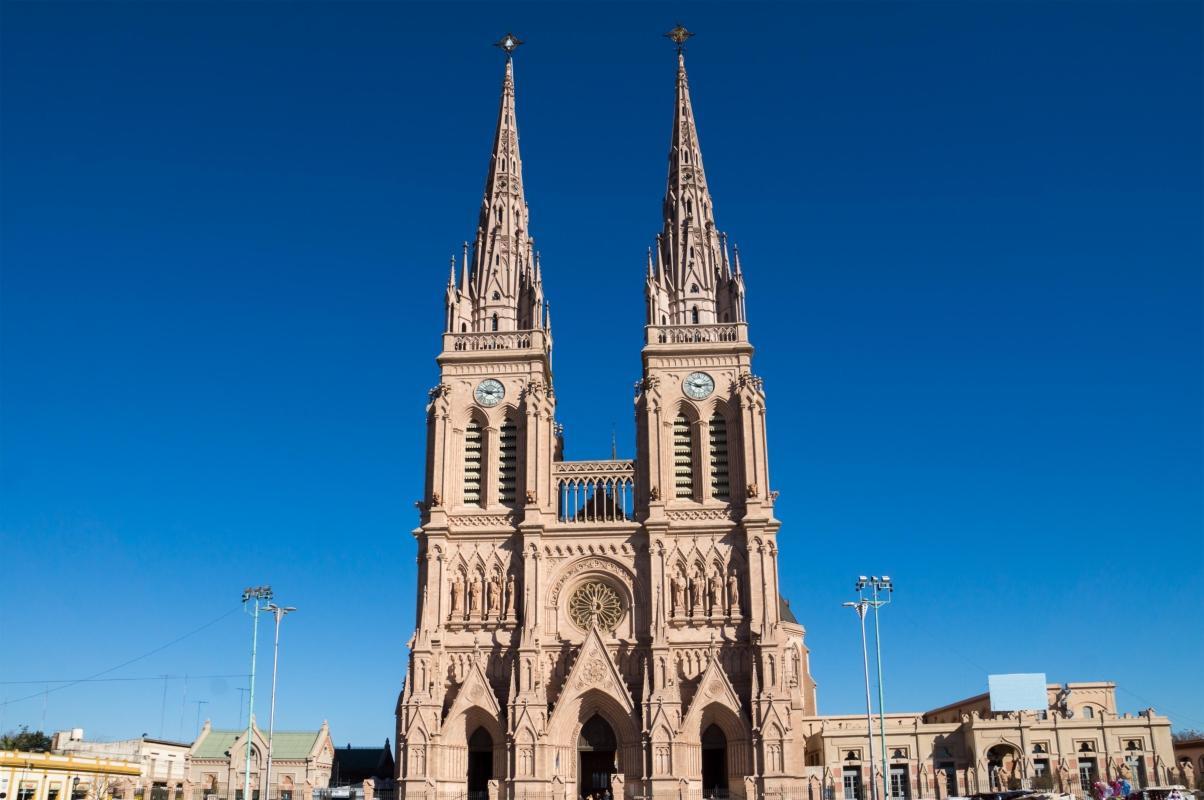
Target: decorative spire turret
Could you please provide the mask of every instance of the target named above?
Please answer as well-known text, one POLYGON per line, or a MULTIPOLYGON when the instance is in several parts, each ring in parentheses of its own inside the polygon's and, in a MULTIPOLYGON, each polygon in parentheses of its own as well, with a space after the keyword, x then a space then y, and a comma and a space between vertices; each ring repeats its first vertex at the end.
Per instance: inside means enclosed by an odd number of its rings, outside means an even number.
POLYGON ((667 187, 663 205, 663 230, 658 237, 655 270, 650 270, 646 286, 649 325, 704 324, 745 321, 743 282, 733 276, 726 249, 726 239, 715 227, 713 204, 707 184, 685 67, 683 42, 692 34, 679 26, 667 35, 678 45, 678 63, 674 117, 669 154, 667 187))
POLYGON ((510 33, 497 44, 507 53, 498 116, 490 161, 485 183, 477 230, 471 253, 465 246, 462 264, 462 279, 454 291, 449 289, 448 308, 448 332, 480 332, 526 330, 543 327, 543 291, 532 239, 527 231, 529 213, 525 199, 515 108, 513 51, 521 42, 510 33))

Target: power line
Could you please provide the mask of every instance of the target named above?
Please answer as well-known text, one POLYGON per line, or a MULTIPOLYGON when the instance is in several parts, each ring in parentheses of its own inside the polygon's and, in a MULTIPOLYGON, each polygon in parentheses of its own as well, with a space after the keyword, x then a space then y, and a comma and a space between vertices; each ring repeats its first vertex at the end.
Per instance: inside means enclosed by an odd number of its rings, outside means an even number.
POLYGON ((79 678, 75 679, 61 679, 51 680, 47 679, 12 681, 0 681, 0 685, 45 684, 67 683, 108 682, 182 680, 246 677, 246 673, 232 673, 230 674, 193 675, 165 675, 138 677, 79 678))
MULTIPOLYGON (((98 672, 83 679, 66 683, 59 686, 11 700, 5 700, 1 705, 6 706, 39 697, 44 697, 50 693, 71 687, 87 681, 91 681, 156 654, 194 635, 215 625, 228 617, 241 610, 241 605, 228 611, 207 623, 141 655, 135 657, 115 666, 98 672)), ((156 680, 163 680, 160 675, 156 680)))

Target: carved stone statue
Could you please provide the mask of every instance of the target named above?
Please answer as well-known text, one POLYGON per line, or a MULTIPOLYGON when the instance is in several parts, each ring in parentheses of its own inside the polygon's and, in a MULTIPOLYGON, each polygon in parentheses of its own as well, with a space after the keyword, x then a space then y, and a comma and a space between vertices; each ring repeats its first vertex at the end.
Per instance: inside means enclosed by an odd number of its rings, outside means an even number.
POLYGON ((649 497, 650 501, 658 501, 660 498, 659 488, 655 486, 650 488, 649 497))
POLYGON ((437 492, 433 492, 431 496, 430 507, 435 508, 441 506, 441 495, 437 492))
POLYGON ((464 585, 460 575, 458 573, 452 582, 451 591, 451 614, 455 615, 463 610, 464 592, 464 585))
POLYGON ((736 616, 740 614, 739 586, 739 582, 736 572, 729 573, 727 582, 728 600, 728 614, 731 616, 736 616))
POLYGON ((495 614, 499 612, 501 607, 501 582, 499 576, 495 574, 488 582, 488 593, 487 597, 488 605, 488 610, 490 614, 495 614))
POLYGON ((713 571, 710 577, 708 613, 712 615, 717 612, 722 613, 723 588, 721 579, 717 571, 713 571))
POLYGON ((505 600, 505 615, 508 617, 514 613, 515 607, 515 602, 516 580, 514 574, 509 574, 507 578, 505 600))
POLYGON ((704 612, 704 608, 706 592, 706 582, 701 571, 695 573, 692 588, 692 611, 700 615, 704 612))
POLYGON ((1190 789, 1195 788, 1195 772, 1193 764, 1189 758, 1180 764, 1180 772, 1182 776, 1182 784, 1190 789))
POLYGON ((481 582, 473 579, 469 585, 469 613, 474 616, 479 615, 481 609, 482 591, 481 582))
POLYGON ((525 494, 526 504, 535 504, 537 501, 537 496, 535 490, 528 489, 525 494))

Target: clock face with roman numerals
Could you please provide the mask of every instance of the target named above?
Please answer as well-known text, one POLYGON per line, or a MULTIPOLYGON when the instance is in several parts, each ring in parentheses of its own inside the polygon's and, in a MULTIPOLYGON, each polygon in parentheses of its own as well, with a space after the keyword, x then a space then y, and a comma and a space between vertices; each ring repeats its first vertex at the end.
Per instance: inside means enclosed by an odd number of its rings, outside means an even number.
POLYGON ((714 379, 706 373, 702 372, 695 372, 688 375, 683 382, 683 391, 689 397, 696 400, 700 400, 709 396, 714 390, 715 386, 714 379))
POLYGON ((494 379, 486 379, 480 383, 474 392, 474 397, 479 404, 486 407, 492 407, 497 405, 505 396, 505 391, 503 385, 498 381, 494 379))

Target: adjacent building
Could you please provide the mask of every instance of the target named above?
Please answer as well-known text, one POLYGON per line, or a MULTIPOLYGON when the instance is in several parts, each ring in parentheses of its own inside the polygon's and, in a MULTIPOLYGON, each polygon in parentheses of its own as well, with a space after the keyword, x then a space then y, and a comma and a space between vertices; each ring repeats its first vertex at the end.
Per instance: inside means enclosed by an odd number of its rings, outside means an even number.
POLYGON ((89 755, 133 762, 140 765, 141 773, 128 789, 147 800, 175 800, 180 797, 187 779, 187 760, 190 744, 147 737, 107 742, 85 740, 82 727, 54 733, 52 740, 52 749, 55 753, 89 755))
POLYGON ((249 742, 246 729, 228 730, 213 728, 207 720, 188 754, 189 772, 185 786, 188 800, 242 800, 247 770, 247 749, 250 748, 250 783, 254 800, 311 800, 313 789, 329 787, 334 755, 334 748, 326 721, 319 729, 310 731, 276 731, 273 737, 270 785, 261 796, 267 749, 267 734, 252 723, 249 742))
POLYGON ((134 798, 134 789, 142 774, 142 765, 135 761, 100 755, 40 753, 17 751, 0 751, 0 798, 7 800, 111 800, 117 798, 134 798))
MULTIPOLYGON (((429 392, 425 486, 419 505, 417 615, 404 684, 396 705, 399 788, 407 797, 565 800, 591 794, 618 798, 779 797, 865 800, 869 781, 886 776, 892 798, 937 798, 1000 786, 1045 785, 1080 794, 1095 777, 1165 782, 1172 762, 1169 721, 1148 710, 1136 716, 1117 714, 1113 684, 1088 682, 1050 688, 1050 708, 1030 714, 993 714, 982 696, 923 713, 891 714, 886 719, 888 762, 872 771, 864 717, 819 715, 804 628, 779 593, 779 528, 767 449, 768 394, 753 366, 753 321, 745 313, 745 265, 722 231, 704 165, 682 50, 665 108, 670 137, 660 228, 641 268, 597 276, 607 296, 645 294, 646 312, 634 390, 635 458, 565 460, 552 373, 553 328, 542 282, 557 273, 535 250, 520 153, 512 36, 508 36, 501 95, 477 226, 449 268, 437 383, 429 392)), ((623 341, 623 331, 610 330, 581 343, 582 352, 598 354, 598 342, 623 341)), ((208 781, 233 781, 240 760, 221 773, 216 756, 208 781)), ((596 179, 584 154, 571 179, 596 179)), ((623 357, 610 345, 604 358, 623 357)))

